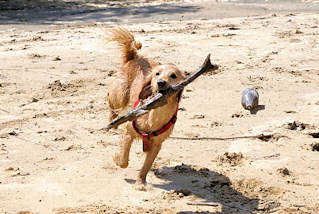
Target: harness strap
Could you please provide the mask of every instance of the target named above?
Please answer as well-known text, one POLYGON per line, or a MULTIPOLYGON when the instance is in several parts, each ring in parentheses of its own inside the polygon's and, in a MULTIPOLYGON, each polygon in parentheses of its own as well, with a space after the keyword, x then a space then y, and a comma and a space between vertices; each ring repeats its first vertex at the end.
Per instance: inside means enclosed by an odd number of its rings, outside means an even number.
MULTIPOLYGON (((151 137, 158 136, 167 131, 170 127, 174 125, 177 119, 178 105, 175 113, 172 117, 163 127, 156 131, 154 131, 150 133, 146 133, 139 131, 136 125, 136 120, 134 120, 132 121, 132 125, 135 131, 142 137, 143 141, 143 152, 149 151, 149 141, 151 137)), ((134 108, 139 104, 140 100, 136 100, 134 104, 134 108)))

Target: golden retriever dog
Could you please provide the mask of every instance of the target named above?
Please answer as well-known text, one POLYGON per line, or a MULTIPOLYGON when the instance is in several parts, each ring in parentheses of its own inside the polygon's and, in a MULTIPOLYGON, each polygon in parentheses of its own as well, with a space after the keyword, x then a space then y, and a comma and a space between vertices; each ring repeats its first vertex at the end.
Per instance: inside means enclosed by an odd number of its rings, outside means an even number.
MULTIPOLYGON (((117 117, 119 112, 124 109, 130 108, 134 108, 137 103, 142 103, 151 97, 156 93, 180 82, 185 77, 183 72, 179 70, 176 66, 170 64, 162 65, 139 55, 137 52, 143 45, 139 42, 135 41, 134 36, 125 29, 118 28, 112 30, 109 40, 117 43, 122 53, 122 66, 119 72, 116 73, 115 79, 110 86, 107 96, 110 112, 110 121, 117 117)), ((143 143, 143 149, 146 154, 144 163, 138 175, 136 182, 137 186, 143 188, 146 184, 146 177, 153 163, 161 148, 163 141, 168 138, 173 130, 178 106, 181 96, 181 92, 179 92, 169 98, 167 104, 159 108, 153 109, 146 114, 140 117, 134 121, 125 123, 122 135, 121 136, 119 152, 114 155, 113 159, 116 164, 122 168, 126 168, 128 166, 131 144, 134 139, 142 139, 143 143)))

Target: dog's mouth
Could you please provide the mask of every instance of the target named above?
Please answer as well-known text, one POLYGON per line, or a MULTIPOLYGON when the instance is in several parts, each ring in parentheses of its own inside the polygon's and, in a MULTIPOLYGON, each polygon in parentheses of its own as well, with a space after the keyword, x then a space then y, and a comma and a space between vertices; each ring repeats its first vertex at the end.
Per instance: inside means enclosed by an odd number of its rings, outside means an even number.
POLYGON ((171 86, 167 85, 165 86, 160 86, 162 87, 159 86, 155 87, 155 91, 154 89, 155 93, 166 93, 164 92, 168 90, 167 89, 171 86))
POLYGON ((158 88, 156 91, 156 93, 160 93, 163 94, 167 93, 167 90, 171 87, 166 87, 164 88, 158 88))
MULTIPOLYGON (((170 87, 165 88, 167 89, 157 89, 155 92, 155 93, 159 93, 164 94, 168 91, 166 90, 170 87)), ((177 94, 177 98, 178 102, 181 100, 182 96, 182 91, 179 91, 177 94)))
POLYGON ((167 91, 167 87, 166 89, 159 89, 155 92, 159 93, 163 93, 162 94, 166 92, 167 91))
POLYGON ((159 92, 163 92, 167 90, 167 89, 171 87, 168 85, 164 85, 166 86, 158 87, 157 90, 159 92))

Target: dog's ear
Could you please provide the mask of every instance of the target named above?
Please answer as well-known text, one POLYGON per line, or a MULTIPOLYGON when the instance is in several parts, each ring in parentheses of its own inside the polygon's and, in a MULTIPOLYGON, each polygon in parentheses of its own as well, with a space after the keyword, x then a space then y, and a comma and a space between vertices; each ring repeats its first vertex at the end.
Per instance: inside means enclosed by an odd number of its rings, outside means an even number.
POLYGON ((151 97, 152 91, 151 85, 152 75, 149 75, 145 80, 141 91, 139 95, 139 99, 143 99, 141 100, 148 98, 150 95, 151 97))

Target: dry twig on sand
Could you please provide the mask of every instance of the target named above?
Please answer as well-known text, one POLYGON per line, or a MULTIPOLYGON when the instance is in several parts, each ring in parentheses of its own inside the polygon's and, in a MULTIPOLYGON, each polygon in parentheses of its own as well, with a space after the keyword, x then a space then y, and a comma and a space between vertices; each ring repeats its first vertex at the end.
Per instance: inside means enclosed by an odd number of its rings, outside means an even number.
POLYGON ((220 205, 218 203, 210 202, 187 202, 187 205, 203 206, 212 206, 216 207, 220 205))
POLYGON ((158 108, 166 104, 169 97, 175 94, 180 91, 187 85, 193 81, 197 78, 202 74, 210 70, 216 69, 219 68, 215 65, 212 65, 210 59, 210 55, 209 53, 203 64, 198 71, 193 73, 189 75, 180 83, 156 94, 155 96, 146 102, 142 105, 130 111, 124 115, 119 117, 111 122, 112 123, 109 123, 106 129, 108 130, 119 125, 128 121, 130 121, 134 120, 140 116, 146 114, 149 110, 158 108))
POLYGON ((10 112, 4 109, 0 108, 1 111, 8 113, 10 113, 10 112))
POLYGON ((223 137, 183 137, 173 136, 169 137, 172 139, 179 140, 192 140, 190 141, 197 140, 210 140, 214 141, 221 140, 228 140, 245 139, 252 139, 256 138, 265 141, 267 141, 273 138, 277 139, 285 137, 288 137, 284 135, 274 134, 257 134, 259 135, 241 136, 223 137))

